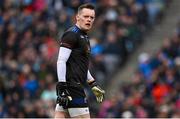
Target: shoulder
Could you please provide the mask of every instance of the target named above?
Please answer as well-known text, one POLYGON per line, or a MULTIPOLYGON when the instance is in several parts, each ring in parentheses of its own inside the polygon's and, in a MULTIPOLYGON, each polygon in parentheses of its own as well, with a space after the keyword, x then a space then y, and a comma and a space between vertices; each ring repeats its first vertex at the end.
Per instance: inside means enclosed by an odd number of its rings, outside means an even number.
POLYGON ((66 47, 72 49, 76 47, 77 45, 78 39, 76 29, 72 29, 74 28, 73 27, 69 28, 69 29, 65 31, 60 40, 60 46, 66 47))
POLYGON ((66 37, 70 37, 75 38, 76 37, 76 33, 75 33, 71 31, 65 31, 63 35, 62 34, 62 38, 66 37))
POLYGON ((70 35, 75 36, 79 33, 79 29, 75 26, 74 26, 72 27, 71 27, 64 32, 63 36, 70 35))
POLYGON ((77 26, 73 26, 71 27, 66 31, 69 31, 74 33, 78 33, 80 30, 77 26))

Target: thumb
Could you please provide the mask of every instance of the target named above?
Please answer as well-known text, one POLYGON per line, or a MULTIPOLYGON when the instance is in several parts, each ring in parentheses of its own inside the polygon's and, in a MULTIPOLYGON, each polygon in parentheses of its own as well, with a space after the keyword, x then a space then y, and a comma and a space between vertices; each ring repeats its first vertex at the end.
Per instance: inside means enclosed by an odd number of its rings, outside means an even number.
POLYGON ((70 97, 69 95, 68 98, 71 102, 72 98, 71 95, 70 97))

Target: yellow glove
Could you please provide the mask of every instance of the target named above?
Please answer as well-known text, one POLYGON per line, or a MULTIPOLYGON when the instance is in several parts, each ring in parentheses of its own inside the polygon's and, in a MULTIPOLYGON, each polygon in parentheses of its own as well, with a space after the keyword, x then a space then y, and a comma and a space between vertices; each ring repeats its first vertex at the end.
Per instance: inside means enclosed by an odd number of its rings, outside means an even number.
POLYGON ((105 91, 99 87, 95 81, 93 81, 88 84, 90 85, 93 92, 96 97, 97 102, 101 103, 103 101, 104 97, 105 91))
POLYGON ((103 101, 104 97, 105 91, 103 90, 98 86, 93 86, 92 89, 93 92, 96 97, 97 102, 101 103, 103 101))

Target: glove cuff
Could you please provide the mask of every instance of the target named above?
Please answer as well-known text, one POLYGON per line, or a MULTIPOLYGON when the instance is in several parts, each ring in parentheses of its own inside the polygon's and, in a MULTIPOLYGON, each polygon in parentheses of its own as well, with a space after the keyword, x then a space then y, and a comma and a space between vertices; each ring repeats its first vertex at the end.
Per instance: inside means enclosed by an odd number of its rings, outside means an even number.
POLYGON ((56 88, 60 90, 63 89, 67 89, 67 83, 65 82, 58 82, 56 88))
POLYGON ((90 81, 89 85, 91 88, 95 86, 97 86, 97 84, 95 80, 91 82, 90 81))

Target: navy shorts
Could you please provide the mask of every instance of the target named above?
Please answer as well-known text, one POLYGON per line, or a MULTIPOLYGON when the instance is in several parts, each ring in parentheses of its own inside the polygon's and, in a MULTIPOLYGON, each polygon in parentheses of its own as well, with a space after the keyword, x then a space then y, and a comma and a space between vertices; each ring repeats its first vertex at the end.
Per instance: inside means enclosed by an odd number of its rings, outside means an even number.
POLYGON ((86 96, 83 88, 81 87, 75 87, 71 86, 67 88, 69 89, 68 90, 72 98, 72 101, 69 102, 68 107, 68 108, 75 107, 88 107, 88 104, 86 96))

